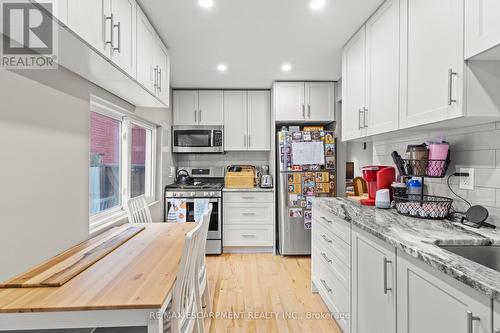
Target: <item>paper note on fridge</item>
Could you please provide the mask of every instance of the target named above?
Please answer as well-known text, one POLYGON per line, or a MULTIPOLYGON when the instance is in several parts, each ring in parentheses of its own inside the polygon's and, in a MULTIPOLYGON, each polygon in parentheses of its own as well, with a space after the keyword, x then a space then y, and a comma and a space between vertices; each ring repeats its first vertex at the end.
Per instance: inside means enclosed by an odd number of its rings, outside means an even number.
POLYGON ((323 142, 320 141, 316 142, 292 142, 292 165, 302 165, 319 164, 323 165, 325 163, 324 156, 324 146, 323 142))

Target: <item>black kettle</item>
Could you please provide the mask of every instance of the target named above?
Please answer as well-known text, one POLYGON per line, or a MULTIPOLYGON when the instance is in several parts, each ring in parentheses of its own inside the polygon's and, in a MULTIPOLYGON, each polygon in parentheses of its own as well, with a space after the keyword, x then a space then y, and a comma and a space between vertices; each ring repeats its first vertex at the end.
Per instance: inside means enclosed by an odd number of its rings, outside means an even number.
POLYGON ((191 176, 189 175, 188 171, 184 169, 179 169, 176 176, 176 183, 179 185, 189 185, 193 184, 193 180, 191 176))

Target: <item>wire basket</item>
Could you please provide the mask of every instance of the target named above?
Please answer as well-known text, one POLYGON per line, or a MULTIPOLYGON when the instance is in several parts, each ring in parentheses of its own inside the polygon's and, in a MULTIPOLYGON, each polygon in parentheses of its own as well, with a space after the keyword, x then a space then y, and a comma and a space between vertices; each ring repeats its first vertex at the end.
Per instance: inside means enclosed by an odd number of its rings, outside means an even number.
POLYGON ((404 173, 404 176, 415 176, 422 177, 441 178, 445 176, 450 163, 450 159, 444 160, 424 160, 404 159, 400 159, 401 169, 404 173))
POLYGON ((451 198, 437 196, 423 195, 421 199, 420 195, 411 194, 406 197, 394 197, 395 207, 399 214, 416 218, 431 219, 445 219, 449 216, 453 201, 451 198))

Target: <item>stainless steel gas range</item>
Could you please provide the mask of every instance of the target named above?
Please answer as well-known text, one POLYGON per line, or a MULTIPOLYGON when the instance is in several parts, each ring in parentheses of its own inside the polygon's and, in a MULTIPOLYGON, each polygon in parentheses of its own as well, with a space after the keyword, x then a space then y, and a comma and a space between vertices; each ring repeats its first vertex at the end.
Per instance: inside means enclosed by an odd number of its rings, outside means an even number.
POLYGON ((195 222, 194 217, 194 207, 195 199, 208 199, 213 206, 207 238, 206 254, 222 254, 222 190, 224 183, 224 169, 215 167, 205 168, 199 168, 179 167, 178 170, 186 170, 192 178, 192 182, 180 184, 176 183, 166 186, 165 191, 164 220, 167 221, 167 217, 171 204, 171 199, 185 199, 186 203, 186 222, 195 222))

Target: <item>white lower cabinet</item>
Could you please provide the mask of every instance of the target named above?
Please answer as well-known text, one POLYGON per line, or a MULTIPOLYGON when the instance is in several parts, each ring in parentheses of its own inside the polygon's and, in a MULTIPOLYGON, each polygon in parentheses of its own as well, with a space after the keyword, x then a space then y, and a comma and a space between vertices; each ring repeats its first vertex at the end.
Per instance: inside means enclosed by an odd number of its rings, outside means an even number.
POLYGON ((398 255, 397 270, 398 281, 397 285, 398 299, 398 333, 487 333, 491 332, 491 299, 486 297, 433 269, 427 265, 405 254, 398 255))
POLYGON ((351 237, 350 224, 313 203, 312 244, 312 278, 313 288, 317 290, 329 310, 334 316, 335 320, 344 332, 350 332, 351 296, 351 237))
POLYGON ((223 243, 224 247, 272 247, 274 243, 274 223, 273 196, 273 192, 243 192, 224 192, 223 197, 224 206, 223 217, 223 243))
POLYGON ((500 333, 500 303, 499 301, 495 301, 493 305, 494 312, 493 313, 493 333, 500 333))
POLYGON ((375 327, 377 332, 392 333, 396 333, 396 252, 395 248, 380 240, 370 236, 361 231, 353 227, 352 236, 352 326, 353 332, 364 333, 373 333, 375 327))

